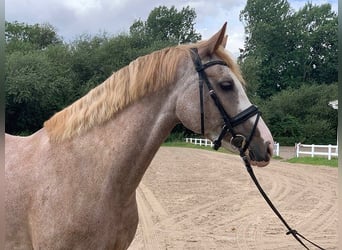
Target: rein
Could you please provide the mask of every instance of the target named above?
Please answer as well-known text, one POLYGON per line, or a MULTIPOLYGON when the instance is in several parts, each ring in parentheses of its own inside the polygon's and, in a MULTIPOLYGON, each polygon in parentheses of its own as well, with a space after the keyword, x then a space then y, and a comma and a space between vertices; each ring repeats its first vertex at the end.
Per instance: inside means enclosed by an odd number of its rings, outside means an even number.
POLYGON ((205 82, 210 95, 219 111, 223 120, 224 124, 218 138, 214 140, 214 144, 213 148, 217 150, 221 147, 221 143, 226 134, 230 133, 232 137, 230 142, 233 147, 237 148, 248 172, 259 191, 272 210, 278 217, 288 230, 285 235, 292 235, 305 249, 309 249, 302 240, 304 240, 308 242, 319 249, 323 250, 325 249, 309 240, 295 230, 291 228, 273 204, 259 183, 254 173, 246 153, 256 129, 261 113, 255 105, 252 105, 235 116, 231 118, 230 117, 225 110, 219 98, 215 92, 204 70, 215 65, 219 65, 228 66, 225 62, 221 60, 212 61, 202 64, 197 48, 192 48, 192 57, 196 70, 199 75, 199 89, 200 99, 201 121, 201 134, 204 135, 204 119, 203 84, 205 82), (256 118, 253 127, 248 137, 238 134, 236 134, 233 128, 238 125, 246 121, 256 115, 256 118))
POLYGON ((259 183, 256 177, 250 164, 248 159, 243 150, 240 150, 240 156, 242 159, 248 172, 259 191, 265 200, 273 211, 285 226, 288 230, 288 232, 286 232, 286 235, 292 235, 305 249, 309 249, 300 238, 308 242, 319 249, 324 250, 324 248, 323 248, 311 241, 306 238, 295 230, 291 228, 276 208, 271 201, 259 183))

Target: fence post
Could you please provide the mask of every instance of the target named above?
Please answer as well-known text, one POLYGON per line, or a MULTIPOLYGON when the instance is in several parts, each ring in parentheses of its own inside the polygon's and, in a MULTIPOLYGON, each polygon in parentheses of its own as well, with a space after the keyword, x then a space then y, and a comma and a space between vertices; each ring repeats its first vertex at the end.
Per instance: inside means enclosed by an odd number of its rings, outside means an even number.
POLYGON ((331 144, 329 144, 328 147, 328 160, 331 160, 331 144))
POLYGON ((314 157, 314 144, 312 144, 311 147, 311 157, 314 157))
POLYGON ((299 157, 299 153, 300 143, 296 143, 295 145, 296 151, 296 157, 298 158, 299 157))
POLYGON ((277 156, 280 156, 280 145, 281 144, 277 143, 278 145, 278 149, 277 156))
POLYGON ((276 143, 276 156, 279 156, 279 143, 276 143))

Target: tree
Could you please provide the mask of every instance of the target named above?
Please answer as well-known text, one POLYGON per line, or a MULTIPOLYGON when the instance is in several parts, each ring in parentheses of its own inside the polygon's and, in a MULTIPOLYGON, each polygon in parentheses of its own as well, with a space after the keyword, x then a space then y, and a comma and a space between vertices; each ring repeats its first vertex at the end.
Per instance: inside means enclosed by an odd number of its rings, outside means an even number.
POLYGON ((151 43, 137 35, 128 35, 123 33, 113 37, 109 37, 105 34, 96 35, 92 37, 88 35, 82 35, 73 42, 71 46, 71 69, 76 75, 77 79, 76 83, 78 87, 78 91, 79 98, 85 94, 91 89, 100 84, 114 72, 129 64, 132 61, 138 57, 148 54, 154 51, 171 45, 171 43, 166 41, 155 41, 151 43))
POLYGON ((85 34, 80 36, 70 44, 70 55, 71 53, 70 66, 72 71, 76 75, 76 79, 75 83, 76 87, 76 91, 78 98, 82 96, 87 93, 90 89, 99 84, 107 78, 112 72, 113 68, 108 69, 106 63, 104 62, 104 58, 113 57, 115 58, 118 55, 113 54, 112 51, 108 51, 104 52, 102 48, 106 44, 110 38, 105 34, 100 34, 93 37, 85 34))
POLYGON ((48 24, 36 24, 32 25, 15 22, 6 22, 5 28, 6 42, 6 55, 5 84, 6 106, 5 116, 6 132, 17 134, 20 133, 31 133, 41 128, 43 122, 47 119, 55 112, 61 109, 74 98, 74 85, 75 75, 70 69, 70 58, 69 47, 63 44, 62 40, 58 36, 54 27, 48 24))
POLYGON ((293 30, 296 34, 295 47, 292 54, 292 58, 297 62, 294 66, 292 72, 298 75, 298 80, 302 82, 332 83, 337 81, 338 62, 337 55, 337 37, 338 39, 337 30, 338 25, 336 13, 332 12, 330 4, 324 4, 319 6, 315 6, 308 2, 306 5, 292 16, 293 30))
POLYGON ((327 104, 332 100, 337 99, 337 83, 328 85, 310 84, 305 84, 297 89, 290 88, 272 96, 269 100, 259 103, 260 108, 263 112, 263 117, 268 125, 276 141, 284 145, 292 145, 297 142, 323 144, 332 144, 336 143, 337 120, 337 113, 327 104))
MULTIPOLYGON (((279 38, 285 31, 278 29, 281 28, 285 28, 288 18, 291 13, 290 4, 285 0, 248 0, 246 5, 244 9, 240 12, 240 20, 244 22, 245 26, 245 33, 247 34, 245 44, 244 56, 252 54, 262 54, 266 52, 271 46, 271 42, 273 46, 275 44, 273 42, 274 38, 279 38)), ((275 42, 279 42, 278 40, 275 42)))
POLYGON ((73 80, 72 73, 66 65, 68 63, 61 64, 54 60, 53 54, 62 53, 65 48, 52 48, 59 51, 34 51, 24 53, 20 51, 12 53, 7 57, 5 81, 6 105, 6 117, 5 121, 6 125, 6 132, 16 134, 24 132, 31 133, 42 127, 44 121, 49 118, 52 114, 61 109, 68 103, 73 96, 73 80))
POLYGON ((23 23, 15 22, 11 23, 6 21, 5 26, 6 52, 8 53, 19 50, 23 51, 27 51, 37 49, 43 49, 50 45, 61 44, 62 40, 58 36, 56 31, 54 27, 49 24, 38 24, 30 25, 23 23))
MULTIPOLYGON (((290 87, 298 88, 302 84, 306 82, 315 82, 319 84, 337 82, 337 15, 331 11, 331 7, 328 3, 320 6, 314 6, 309 3, 304 6, 304 8, 296 12, 291 9, 289 3, 285 0, 248 0, 245 8, 240 14, 240 18, 245 24, 245 29, 247 36, 245 43, 245 48, 241 56, 242 66, 245 62, 249 65, 253 64, 256 72, 251 76, 246 75, 246 78, 253 78, 253 89, 258 96, 262 98, 268 98, 277 93, 290 87)), ((242 69, 248 69, 244 65, 242 69)))
POLYGON ((160 7, 152 11, 147 22, 137 21, 131 26, 129 34, 120 34, 116 36, 110 37, 105 33, 94 36, 83 35, 69 44, 64 44, 57 34, 54 27, 48 24, 38 25, 40 24, 31 25, 17 22, 11 23, 6 21, 6 72, 5 81, 6 103, 6 132, 15 134, 22 133, 28 134, 34 132, 40 128, 45 120, 49 118, 52 114, 68 105, 85 94, 96 85, 100 84, 114 72, 127 65, 133 60, 140 56, 148 54, 156 50, 183 42, 193 42, 200 39, 200 35, 194 31, 194 21, 196 14, 194 10, 187 7, 179 11, 174 7, 169 9, 165 7, 160 7), (161 19, 160 25, 154 20, 161 19))
POLYGON ((130 26, 130 35, 134 37, 137 37, 143 39, 147 37, 145 24, 142 20, 138 19, 130 26))
POLYGON ((242 55, 243 61, 248 57, 253 59, 253 61, 256 66, 256 75, 257 79, 256 84, 256 94, 262 98, 266 98, 279 91, 285 88, 286 83, 282 81, 281 74, 284 70, 282 63, 288 51, 292 49, 290 44, 286 38, 289 34, 289 18, 291 11, 289 3, 285 0, 248 0, 244 10, 241 11, 239 20, 244 21, 245 25, 246 38, 245 43, 245 48, 242 55))
POLYGON ((197 16, 195 10, 190 8, 189 6, 183 8, 179 12, 173 5, 170 9, 164 6, 160 6, 152 10, 149 15, 146 21, 138 20, 134 22, 130 29, 130 34, 135 35, 144 36, 150 38, 150 40, 170 41, 176 44, 195 42, 201 39, 201 35, 195 31, 194 24, 195 26, 195 19, 197 16))

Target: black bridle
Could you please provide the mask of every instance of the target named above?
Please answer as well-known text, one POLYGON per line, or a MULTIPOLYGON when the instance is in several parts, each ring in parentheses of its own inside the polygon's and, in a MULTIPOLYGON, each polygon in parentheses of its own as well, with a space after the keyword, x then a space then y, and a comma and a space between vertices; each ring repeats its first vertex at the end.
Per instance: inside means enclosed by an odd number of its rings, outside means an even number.
POLYGON ((219 111, 223 120, 223 124, 222 129, 217 139, 214 140, 214 149, 218 150, 222 143, 224 137, 228 133, 232 135, 230 142, 233 147, 237 148, 249 174, 263 197, 271 208, 288 230, 287 235, 292 235, 304 248, 309 249, 303 242, 301 239, 305 240, 319 249, 323 250, 325 249, 309 240, 290 227, 268 197, 260 185, 254 173, 247 155, 246 152, 253 137, 261 114, 256 106, 252 105, 232 118, 228 115, 208 78, 204 70, 215 65, 229 66, 224 61, 218 60, 210 61, 204 64, 202 64, 197 48, 192 48, 192 57, 196 70, 199 75, 199 89, 200 99, 201 121, 201 134, 204 135, 204 113, 203 90, 203 82, 205 82, 210 95, 219 111), (256 115, 256 119, 248 137, 238 134, 234 131, 234 127, 246 121, 256 115))
POLYGON ((204 70, 215 65, 219 65, 228 66, 225 62, 221 60, 210 61, 204 64, 203 65, 200 57, 196 48, 192 48, 192 57, 196 70, 199 75, 199 87, 200 99, 201 121, 201 134, 204 135, 204 115, 203 92, 203 82, 205 83, 209 91, 209 94, 214 102, 220 113, 223 120, 223 124, 221 132, 218 137, 218 138, 213 141, 214 146, 214 150, 218 150, 222 143, 222 140, 227 133, 230 133, 232 137, 231 142, 232 146, 239 149, 241 154, 245 155, 245 153, 255 132, 260 117, 260 113, 258 109, 255 105, 252 105, 235 116, 231 118, 227 113, 208 78, 204 70), (237 134, 234 130, 236 126, 243 123, 255 115, 257 116, 254 124, 250 134, 247 138, 241 134, 237 134))

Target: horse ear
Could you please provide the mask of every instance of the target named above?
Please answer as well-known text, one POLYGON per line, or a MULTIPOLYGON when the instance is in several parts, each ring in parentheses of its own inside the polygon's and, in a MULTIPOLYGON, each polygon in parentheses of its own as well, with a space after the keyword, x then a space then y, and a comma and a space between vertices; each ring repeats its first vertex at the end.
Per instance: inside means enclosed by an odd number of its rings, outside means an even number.
POLYGON ((228 39, 228 35, 225 35, 225 36, 222 42, 222 46, 225 48, 226 48, 227 40, 228 39))
POLYGON ((217 50, 220 45, 222 45, 225 47, 227 40, 227 36, 225 36, 226 29, 227 23, 226 21, 223 26, 220 30, 219 32, 218 32, 214 35, 207 41, 208 45, 209 53, 212 54, 217 50))

